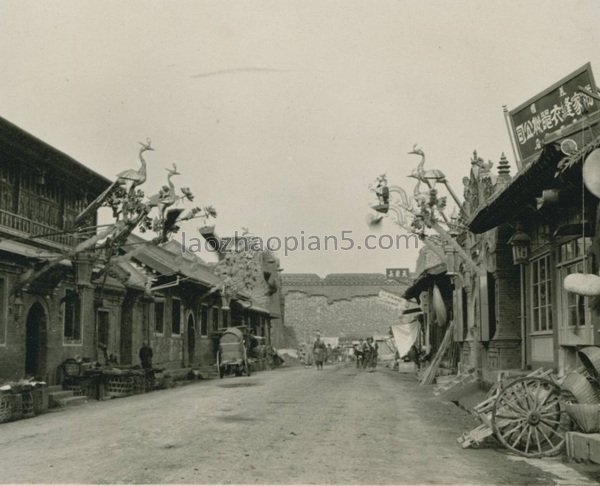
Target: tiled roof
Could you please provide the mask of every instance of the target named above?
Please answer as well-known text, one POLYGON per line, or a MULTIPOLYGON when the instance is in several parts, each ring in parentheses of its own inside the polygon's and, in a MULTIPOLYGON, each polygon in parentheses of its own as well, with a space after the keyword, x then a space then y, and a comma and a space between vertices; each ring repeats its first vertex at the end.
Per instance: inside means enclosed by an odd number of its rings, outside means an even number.
POLYGON ((128 241, 133 245, 138 245, 139 247, 133 256, 134 259, 164 275, 182 275, 198 283, 211 287, 220 284, 220 279, 215 275, 210 267, 203 262, 192 255, 192 260, 187 254, 185 258, 181 253, 177 254, 162 247, 158 247, 135 235, 131 235, 128 241))
POLYGON ((282 288, 284 295, 293 292, 300 292, 312 296, 321 296, 326 297, 329 303, 341 300, 350 300, 356 297, 366 297, 377 296, 382 289, 401 297, 408 285, 408 281, 404 283, 388 279, 384 274, 368 273, 351 273, 343 274, 337 273, 328 275, 322 279, 315 274, 282 274, 282 288))
POLYGON ((41 168, 46 166, 63 174, 79 186, 90 188, 99 194, 110 185, 111 181, 78 161, 5 119, 0 116, 0 143, 4 151, 17 154, 24 154, 24 160, 34 163, 41 168))

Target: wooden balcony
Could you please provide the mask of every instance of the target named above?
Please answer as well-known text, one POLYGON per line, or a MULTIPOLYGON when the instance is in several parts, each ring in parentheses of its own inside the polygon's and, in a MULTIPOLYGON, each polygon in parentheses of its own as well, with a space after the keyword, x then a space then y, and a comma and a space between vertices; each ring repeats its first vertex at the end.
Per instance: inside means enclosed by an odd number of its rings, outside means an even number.
POLYGON ((17 214, 0 209, 0 229, 19 237, 30 239, 35 236, 34 241, 38 241, 52 247, 59 248, 72 247, 74 244, 74 237, 70 234, 59 234, 62 230, 59 228, 49 226, 39 222, 33 221, 17 214))

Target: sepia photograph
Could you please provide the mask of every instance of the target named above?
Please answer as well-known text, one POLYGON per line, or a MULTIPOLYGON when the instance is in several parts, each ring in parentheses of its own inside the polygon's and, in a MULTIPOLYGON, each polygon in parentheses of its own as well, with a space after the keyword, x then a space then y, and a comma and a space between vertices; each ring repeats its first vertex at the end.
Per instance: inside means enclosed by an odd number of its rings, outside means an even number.
POLYGON ((600 2, 593 0, 0 0, 0 343, 0 484, 469 485, 583 486, 600 484, 600 89, 600 2))

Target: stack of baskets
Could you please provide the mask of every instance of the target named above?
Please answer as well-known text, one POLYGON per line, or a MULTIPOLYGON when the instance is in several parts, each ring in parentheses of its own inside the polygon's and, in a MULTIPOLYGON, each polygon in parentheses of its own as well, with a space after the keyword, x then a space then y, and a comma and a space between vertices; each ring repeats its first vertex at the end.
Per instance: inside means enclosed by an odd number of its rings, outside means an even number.
POLYGON ((577 403, 566 403, 565 410, 569 416, 577 425, 580 430, 585 433, 595 433, 600 432, 600 400, 598 383, 600 385, 600 348, 592 346, 583 348, 578 353, 581 361, 586 369, 584 374, 573 372, 566 375, 562 384, 562 389, 571 393, 575 399, 577 403))
POLYGON ((593 386, 584 375, 577 372, 569 372, 564 378, 561 385, 562 390, 569 392, 575 399, 578 404, 595 404, 599 402, 596 395, 596 391, 593 386))
POLYGON ((127 396, 132 394, 133 390, 133 377, 130 375, 113 375, 107 380, 106 387, 106 391, 107 395, 117 398, 127 396))

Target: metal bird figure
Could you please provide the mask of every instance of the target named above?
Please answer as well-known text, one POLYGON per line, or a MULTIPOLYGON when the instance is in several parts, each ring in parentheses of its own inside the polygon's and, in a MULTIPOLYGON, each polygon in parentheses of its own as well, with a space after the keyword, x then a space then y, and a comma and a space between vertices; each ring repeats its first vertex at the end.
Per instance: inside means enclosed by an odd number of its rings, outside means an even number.
POLYGON ((131 181, 132 183, 130 190, 142 184, 146 181, 147 173, 146 162, 142 154, 147 151, 151 151, 155 150, 151 146, 151 141, 148 137, 145 144, 139 141, 141 147, 139 153, 139 157, 141 165, 138 170, 132 169, 127 170, 117 174, 118 180, 127 181, 131 181))

